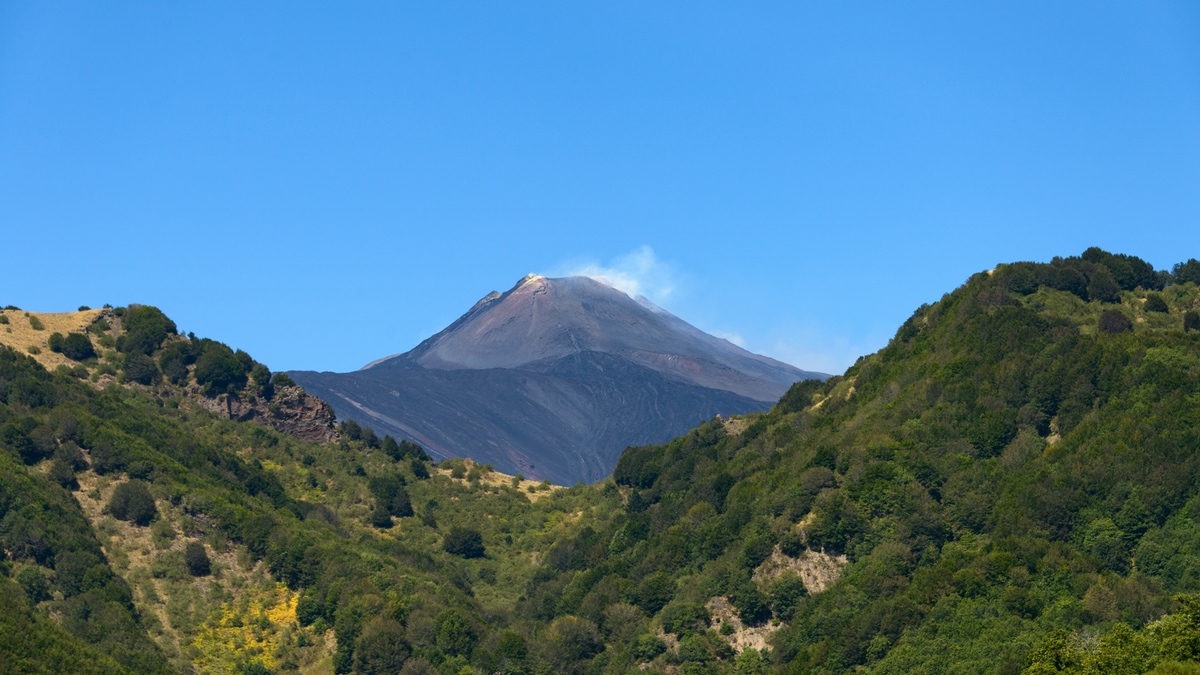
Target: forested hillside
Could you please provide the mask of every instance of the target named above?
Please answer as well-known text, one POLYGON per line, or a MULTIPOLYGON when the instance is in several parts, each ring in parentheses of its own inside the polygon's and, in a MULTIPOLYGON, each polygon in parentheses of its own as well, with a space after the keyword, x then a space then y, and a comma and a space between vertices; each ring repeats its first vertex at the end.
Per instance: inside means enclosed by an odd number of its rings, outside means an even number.
POLYGON ((1090 249, 1082 257, 998 266, 913 314, 884 350, 862 359, 841 377, 796 384, 769 413, 708 422, 668 444, 626 449, 611 479, 565 489, 509 477, 458 459, 434 465, 421 448, 345 423, 336 442, 310 442, 214 411, 195 396, 270 397, 258 384, 276 382, 245 356, 220 388, 198 382, 204 343, 166 331, 140 350, 156 367, 143 381, 130 376, 128 327, 94 339, 97 354, 50 373, 28 356, 0 349, 0 605, 0 670, 105 672, 622 673, 1194 672, 1200 657, 1200 388, 1200 261, 1159 272, 1137 259, 1090 249), (164 352, 192 353, 167 374, 164 352))

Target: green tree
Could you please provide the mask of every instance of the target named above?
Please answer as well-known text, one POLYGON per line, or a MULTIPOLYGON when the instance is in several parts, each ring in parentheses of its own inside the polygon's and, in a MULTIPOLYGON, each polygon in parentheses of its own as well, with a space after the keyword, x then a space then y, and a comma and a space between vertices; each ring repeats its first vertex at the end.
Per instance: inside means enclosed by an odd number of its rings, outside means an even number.
POLYGON ((1164 313, 1169 312, 1169 307, 1160 293, 1152 293, 1147 295, 1144 307, 1145 311, 1149 312, 1164 313))
POLYGON ((199 541, 191 541, 186 545, 184 553, 185 564, 190 574, 197 577, 202 576, 208 576, 211 572, 211 563, 204 546, 199 541))
POLYGON ((1189 311, 1184 314, 1183 321, 1184 332, 1195 330, 1196 331, 1200 331, 1200 314, 1196 311, 1189 311))
POLYGON ((233 350, 226 345, 215 341, 205 341, 195 366, 193 374, 197 383, 203 386, 209 396, 235 391, 246 383, 246 370, 242 361, 237 358, 233 350))
POLYGON ((124 355, 124 381, 129 382, 134 382, 144 385, 151 385, 158 378, 159 372, 153 360, 140 352, 135 351, 124 355))
POLYGON ((63 355, 72 360, 77 361, 81 361, 96 357, 96 353, 91 341, 85 334, 77 333, 69 333, 63 340, 61 351, 63 355))
POLYGON ((435 644, 445 652, 451 655, 469 656, 475 646, 478 636, 477 632, 469 620, 456 610, 451 609, 443 612, 437 617, 435 625, 435 644))
POLYGON ((1130 331, 1134 328, 1132 322, 1120 309, 1110 309, 1105 311, 1100 315, 1098 326, 1101 331, 1108 334, 1117 334, 1130 331))
POLYGON ((364 675, 393 675, 400 672, 411 653, 404 630, 398 622, 388 617, 376 617, 366 624, 357 640, 354 652, 355 672, 364 675))
POLYGON ((109 501, 108 510, 115 519, 132 522, 140 526, 147 526, 157 514, 157 510, 154 500, 145 483, 135 480, 129 480, 116 487, 109 501))
POLYGON ((145 305, 132 305, 127 308, 122 317, 123 326, 126 332, 118 341, 118 350, 127 353, 138 353, 149 355, 158 349, 169 335, 174 335, 177 330, 175 323, 171 320, 156 307, 145 305))
POLYGON ((448 533, 443 538, 443 548, 446 552, 466 558, 479 558, 485 556, 485 550, 480 532, 472 529, 456 526, 452 526, 448 533))

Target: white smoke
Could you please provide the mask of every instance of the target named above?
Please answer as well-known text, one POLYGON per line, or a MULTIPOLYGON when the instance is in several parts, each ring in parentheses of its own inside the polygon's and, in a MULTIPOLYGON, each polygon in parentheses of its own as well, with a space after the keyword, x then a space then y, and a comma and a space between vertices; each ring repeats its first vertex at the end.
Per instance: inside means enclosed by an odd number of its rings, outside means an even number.
POLYGON ((548 276, 587 276, 624 292, 634 298, 643 297, 658 305, 665 305, 677 291, 677 274, 669 265, 658 259, 651 247, 645 245, 613 259, 606 265, 587 260, 567 262, 556 267, 548 276))

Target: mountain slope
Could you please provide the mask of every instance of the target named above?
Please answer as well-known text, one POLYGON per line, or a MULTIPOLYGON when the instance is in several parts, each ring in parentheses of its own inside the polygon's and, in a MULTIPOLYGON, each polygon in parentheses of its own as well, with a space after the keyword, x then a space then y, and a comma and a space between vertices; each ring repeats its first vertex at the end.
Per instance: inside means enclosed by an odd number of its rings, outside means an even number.
POLYGON ((596 480, 608 474, 621 450, 628 445, 664 441, 717 414, 738 414, 767 408, 796 380, 819 376, 746 351, 696 329, 664 311, 587 277, 552 279, 530 275, 505 294, 490 293, 453 324, 405 354, 381 359, 354 373, 288 372, 303 387, 330 402, 338 415, 420 443, 441 456, 469 456, 508 472, 548 478, 560 483, 596 480))

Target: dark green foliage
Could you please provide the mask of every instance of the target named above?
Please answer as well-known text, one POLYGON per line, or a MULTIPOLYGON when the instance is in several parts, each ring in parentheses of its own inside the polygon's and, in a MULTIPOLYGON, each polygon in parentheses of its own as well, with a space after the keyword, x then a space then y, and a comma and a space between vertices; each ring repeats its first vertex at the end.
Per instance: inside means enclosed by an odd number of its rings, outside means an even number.
POLYGON ((404 629, 394 620, 383 617, 377 617, 367 624, 358 638, 355 650, 355 672, 364 675, 392 675, 399 672, 411 654, 411 650, 405 638, 404 629))
POLYGON ((45 574, 37 566, 27 566, 16 575, 15 579, 25 593, 28 601, 35 604, 51 598, 50 587, 45 574))
POLYGON ((1190 283, 1200 285, 1200 261, 1193 258, 1185 262, 1176 264, 1172 270, 1175 283, 1181 284, 1190 283))
POLYGON ((790 574, 781 577, 771 585, 769 596, 771 610, 776 617, 783 621, 787 621, 791 619, 803 600, 808 595, 806 586, 798 575, 790 574))
POLYGON ((197 383, 203 386, 206 394, 211 396, 241 388, 246 383, 247 367, 231 348, 220 342, 205 340, 195 364, 193 375, 197 383))
POLYGON ((806 408, 812 404, 812 395, 821 389, 823 381, 816 379, 808 379, 794 383, 779 401, 776 408, 782 413, 797 412, 806 408))
POLYGON ((1200 331, 1200 312, 1194 311, 1189 311, 1184 314, 1183 321, 1183 327, 1185 332, 1192 331, 1200 331))
POLYGON ((69 464, 55 459, 50 466, 47 476, 50 480, 69 490, 77 490, 79 486, 74 469, 69 464))
POLYGON ((1164 313, 1168 313, 1170 309, 1160 293, 1153 293, 1147 295, 1144 307, 1145 311, 1149 312, 1164 313))
POLYGON ((685 633, 697 631, 701 632, 707 629, 710 619, 709 613, 703 604, 690 602, 678 602, 667 606, 661 613, 662 628, 666 632, 681 635, 685 633))
POLYGON ((69 333, 63 341, 61 349, 62 354, 68 358, 75 361, 81 361, 96 357, 96 353, 90 340, 85 334, 79 333, 69 333))
POLYGON ((137 353, 148 355, 159 349, 166 337, 176 334, 176 325, 159 310, 153 306, 143 305, 128 307, 122 317, 122 323, 125 333, 118 341, 119 350, 128 354, 137 353))
POLYGON ((270 400, 274 394, 274 386, 272 383, 272 376, 268 367, 262 364, 255 364, 250 371, 250 378, 254 385, 259 395, 266 399, 270 400))
POLYGON ((186 546, 184 552, 184 561, 189 573, 193 576, 208 576, 211 572, 211 563, 204 546, 199 541, 191 541, 186 546))
POLYGON ((1133 327, 1132 321, 1120 309, 1110 309, 1103 312, 1099 318, 1098 326, 1101 331, 1108 334, 1116 334, 1131 331, 1133 327))
POLYGON ((428 469, 424 461, 414 458, 410 460, 410 468, 414 475, 419 480, 424 479, 428 479, 430 476, 428 469))
POLYGON ((181 385, 186 384, 188 377, 188 371, 187 367, 195 362, 200 352, 200 341, 184 340, 175 340, 168 343, 158 356, 158 366, 162 373, 172 384, 181 385))
POLYGON ((474 648, 478 637, 476 630, 468 619, 456 610, 448 610, 441 613, 437 618, 435 626, 435 645, 449 655, 469 655, 474 648))
POLYGON ((286 373, 275 373, 272 377, 271 382, 272 386, 277 389, 287 387, 293 387, 297 385, 286 373))
POLYGON ((573 616, 565 616, 555 619, 547 629, 548 647, 552 658, 561 672, 572 670, 575 663, 590 658, 601 651, 604 645, 595 624, 589 620, 573 616))
POLYGON ((386 529, 391 528, 394 524, 392 515, 383 504, 377 504, 371 513, 370 522, 372 526, 381 529, 386 529))
POLYGON ((59 353, 63 352, 64 337, 61 333, 55 332, 47 338, 47 346, 52 352, 59 353))
POLYGON ((1120 288, 1110 272, 1104 268, 1097 268, 1092 272, 1087 289, 1088 299, 1105 303, 1115 303, 1120 302, 1120 288))
POLYGON ((107 507, 112 516, 117 519, 132 522, 140 526, 147 526, 157 514, 157 510, 154 500, 145 483, 137 480, 131 480, 118 485, 114 490, 107 507))
POLYGON ((511 630, 504 630, 501 634, 499 642, 496 649, 497 653, 508 659, 519 661, 523 660, 527 657, 528 651, 527 644, 525 638, 519 634, 511 630))
POLYGON ((405 489, 403 479, 397 475, 385 475, 372 478, 368 484, 368 488, 375 497, 380 508, 392 516, 399 517, 408 517, 413 515, 413 511, 408 493, 405 489))
POLYGON ((344 421, 339 427, 339 432, 346 440, 353 441, 360 441, 363 437, 363 428, 353 419, 344 421))
POLYGON ((125 354, 124 363, 124 381, 147 385, 154 383, 160 373, 153 359, 137 351, 125 354))
POLYGON ((466 558, 478 558, 485 556, 485 550, 480 533, 476 530, 455 526, 443 537, 443 548, 446 552, 466 558))
POLYGON ((645 662, 650 661, 666 651, 666 646, 661 639, 653 635, 648 634, 644 634, 635 639, 631 647, 631 655, 639 662, 645 662))

